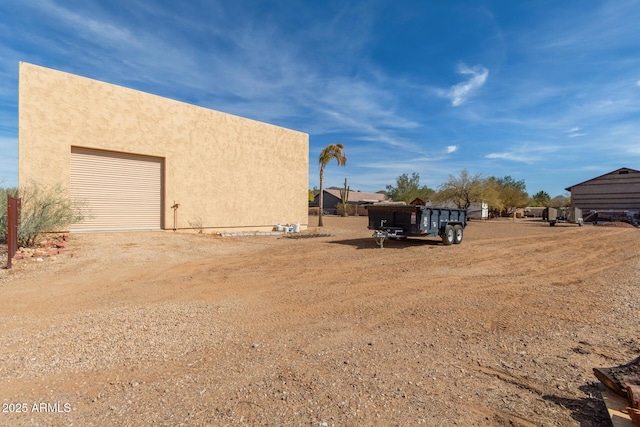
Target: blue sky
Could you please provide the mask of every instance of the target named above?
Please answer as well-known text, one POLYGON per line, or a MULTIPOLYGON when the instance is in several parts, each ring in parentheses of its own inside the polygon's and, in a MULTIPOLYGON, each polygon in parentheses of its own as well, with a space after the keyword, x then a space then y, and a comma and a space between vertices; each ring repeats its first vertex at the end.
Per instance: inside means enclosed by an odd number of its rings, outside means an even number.
POLYGON ((564 188, 622 167, 640 169, 640 0, 422 1, 326 1, 192 0, 188 1, 116 0, 1 0, 0 9, 0 183, 17 185, 17 113, 18 61, 24 61, 308 133, 310 142, 309 187, 318 186, 317 156, 322 147, 339 141, 345 145, 349 161, 344 169, 331 164, 327 169, 326 186, 341 186, 346 176, 352 189, 377 192, 403 173, 419 172, 422 184, 435 188, 460 171, 525 180, 529 194, 544 190, 553 196, 564 194, 564 188))

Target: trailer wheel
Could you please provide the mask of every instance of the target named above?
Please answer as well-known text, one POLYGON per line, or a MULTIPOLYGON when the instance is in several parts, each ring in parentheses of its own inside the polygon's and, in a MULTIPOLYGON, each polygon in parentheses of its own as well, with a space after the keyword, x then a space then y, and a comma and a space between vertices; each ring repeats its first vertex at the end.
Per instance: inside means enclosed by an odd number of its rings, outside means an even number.
POLYGON ((456 225, 453 227, 454 233, 454 239, 453 243, 455 244, 459 244, 462 242, 463 238, 463 227, 460 225, 456 225))
POLYGON ((450 245, 454 243, 455 237, 454 228, 450 225, 446 225, 445 228, 444 233, 442 236, 442 238, 444 245, 450 245))
POLYGON ((556 222, 554 221, 550 221, 550 226, 555 226, 556 222))

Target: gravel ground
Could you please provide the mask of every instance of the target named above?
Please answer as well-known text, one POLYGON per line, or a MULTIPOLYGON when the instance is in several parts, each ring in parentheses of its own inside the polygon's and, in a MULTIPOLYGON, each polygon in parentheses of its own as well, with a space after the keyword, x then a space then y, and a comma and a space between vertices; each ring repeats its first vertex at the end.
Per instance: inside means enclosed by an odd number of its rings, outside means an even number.
POLYGON ((471 222, 461 246, 444 247, 434 238, 385 243, 384 251, 376 247, 366 227, 366 218, 326 218, 324 228, 310 230, 303 239, 280 236, 229 237, 168 233, 72 234, 68 254, 43 262, 19 261, 13 270, 0 270, 0 400, 3 404, 0 425, 321 425, 432 425, 601 426, 609 423, 591 368, 620 365, 640 355, 637 324, 640 259, 639 230, 634 228, 560 225, 552 228, 537 220, 471 222))

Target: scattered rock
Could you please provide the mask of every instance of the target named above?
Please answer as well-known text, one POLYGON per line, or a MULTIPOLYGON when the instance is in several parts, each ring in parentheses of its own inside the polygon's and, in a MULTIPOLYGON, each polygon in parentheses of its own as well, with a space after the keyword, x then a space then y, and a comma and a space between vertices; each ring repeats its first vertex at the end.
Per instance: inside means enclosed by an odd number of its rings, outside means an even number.
POLYGON ((47 257, 54 257, 66 253, 66 247, 68 240, 68 235, 65 234, 40 242, 36 248, 28 248, 22 247, 18 248, 13 260, 20 261, 18 260, 32 259, 36 262, 40 262, 47 257))

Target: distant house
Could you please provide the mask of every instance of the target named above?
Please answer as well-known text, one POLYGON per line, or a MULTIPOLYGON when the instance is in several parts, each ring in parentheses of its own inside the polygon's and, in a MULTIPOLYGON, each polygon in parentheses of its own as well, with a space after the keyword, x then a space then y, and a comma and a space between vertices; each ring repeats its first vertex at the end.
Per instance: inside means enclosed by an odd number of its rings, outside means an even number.
POLYGON ((544 212, 546 208, 544 207, 528 207, 524 208, 524 216, 526 217, 530 217, 539 218, 543 217, 544 212))
POLYGON ((621 168, 608 173, 578 184, 566 188, 571 194, 571 202, 573 206, 582 209, 583 212, 613 210, 617 211, 632 210, 640 210, 640 171, 628 168, 621 168))
POLYGON ((429 201, 430 200, 423 199, 418 197, 411 201, 409 204, 415 206, 426 206, 429 201))
MULTIPOLYGON (((355 212, 360 215, 366 215, 366 210, 356 207, 363 205, 377 203, 387 200, 386 195, 381 193, 368 193, 356 191, 349 191, 348 204, 356 206, 355 212)), ((323 191, 324 195, 323 200, 323 209, 325 213, 332 214, 336 214, 338 206, 342 201, 339 189, 334 188, 330 188, 323 191)), ((314 199, 314 206, 319 206, 319 194, 317 194, 314 199)))

